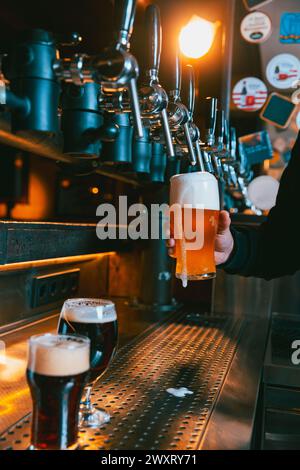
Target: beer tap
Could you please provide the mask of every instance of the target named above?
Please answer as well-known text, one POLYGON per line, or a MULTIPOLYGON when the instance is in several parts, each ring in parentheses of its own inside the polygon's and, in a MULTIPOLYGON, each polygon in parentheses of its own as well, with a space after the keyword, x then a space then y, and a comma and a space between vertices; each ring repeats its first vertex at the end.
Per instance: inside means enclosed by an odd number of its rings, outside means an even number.
POLYGON ((247 187, 244 178, 241 173, 242 169, 241 163, 237 157, 237 141, 236 130, 233 126, 230 129, 230 156, 228 162, 231 183, 228 188, 230 193, 237 193, 241 195, 245 206, 247 207, 251 207, 251 203, 248 199, 247 194, 247 187))
POLYGON ((250 183, 253 178, 253 171, 251 170, 247 161, 247 158, 244 152, 243 148, 241 144, 239 144, 239 172, 240 174, 243 178, 246 184, 250 183))
POLYGON ((234 127, 230 127, 230 160, 229 169, 232 183, 233 183, 235 189, 239 189, 239 186, 238 177, 235 170, 237 162, 236 155, 237 147, 236 130, 234 127))
POLYGON ((215 135, 217 112, 217 98, 207 97, 204 103, 204 110, 205 132, 205 144, 203 148, 203 154, 205 169, 209 172, 215 174, 215 173, 212 161, 212 157, 214 148, 215 140, 215 135))
POLYGON ((224 183, 224 173, 221 160, 225 153, 224 144, 225 122, 225 114, 222 109, 217 110, 217 115, 215 135, 215 150, 212 155, 212 161, 216 175, 221 182, 224 183))
POLYGON ((101 108, 110 112, 117 112, 131 111, 135 130, 137 136, 143 138, 143 130, 137 90, 137 79, 139 74, 139 70, 137 62, 134 56, 129 52, 130 48, 130 39, 132 34, 136 5, 136 0, 115 0, 114 6, 115 40, 115 44, 105 50, 99 56, 91 57, 89 65, 93 71, 93 79, 101 85, 102 95, 102 99, 99 104, 101 108), (127 93, 129 94, 129 102, 128 104, 127 93))
POLYGON ((247 190, 247 186, 252 177, 253 173, 247 171, 245 159, 241 151, 238 160, 237 155, 237 145, 236 132, 235 128, 231 128, 231 157, 233 161, 232 165, 233 171, 236 177, 236 187, 235 192, 239 193, 242 197, 245 207, 250 208, 252 207, 251 201, 248 198, 247 190))
MULTIPOLYGON (((187 105, 189 116, 188 126, 189 128, 189 134, 192 144, 195 148, 195 152, 197 163, 197 165, 201 171, 205 171, 204 163, 200 146, 200 130, 193 121, 193 118, 195 106, 195 75, 194 70, 192 66, 188 64, 184 69, 185 73, 185 77, 187 92, 187 105)), ((183 134, 177 133, 176 139, 179 144, 183 146, 184 144, 185 133, 183 134)))
POLYGON ((197 160, 190 132, 189 121, 190 123, 190 114, 188 108, 181 102, 181 77, 182 71, 179 53, 177 51, 175 59, 175 65, 173 79, 173 86, 169 93, 168 116, 170 128, 175 141, 178 143, 178 135, 179 137, 179 142, 182 142, 182 131, 183 131, 186 147, 187 145, 189 161, 192 166, 196 166, 197 160))
POLYGON ((224 122, 223 145, 223 150, 220 155, 220 158, 222 166, 225 181, 228 188, 232 187, 234 185, 231 178, 230 165, 228 164, 232 163, 231 155, 230 132, 229 123, 227 119, 225 117, 224 122))
POLYGON ((168 119, 167 111, 168 101, 168 96, 166 92, 159 83, 159 72, 162 41, 162 36, 160 15, 160 11, 157 5, 152 4, 147 7, 145 20, 146 25, 147 45, 146 49, 148 54, 147 61, 145 78, 143 83, 139 90, 139 102, 143 120, 146 127, 150 128, 150 132, 156 141, 154 132, 158 129, 162 129, 163 133, 163 140, 166 147, 166 152, 169 157, 174 157, 175 155, 168 119))
POLYGON ((77 54, 71 59, 56 60, 54 64, 54 69, 58 77, 66 81, 81 85, 85 83, 93 81, 101 86, 101 96, 99 102, 101 109, 112 113, 125 112, 131 112, 137 137, 143 137, 143 130, 137 90, 137 80, 139 72, 137 61, 133 55, 129 52, 130 46, 130 38, 132 33, 136 4, 136 0, 115 0, 115 34, 116 38, 114 44, 106 49, 98 55, 91 57, 85 54, 77 54))
POLYGON ((53 69, 53 64, 58 54, 55 35, 47 31, 39 29, 35 29, 24 33, 18 38, 10 51, 3 58, 3 70, 5 78, 9 81, 9 87, 5 82, 2 91, 2 104, 11 110, 12 114, 11 119, 12 129, 14 132, 25 131, 34 131, 41 132, 51 135, 57 134, 59 129, 58 110, 60 87, 59 83, 53 69))

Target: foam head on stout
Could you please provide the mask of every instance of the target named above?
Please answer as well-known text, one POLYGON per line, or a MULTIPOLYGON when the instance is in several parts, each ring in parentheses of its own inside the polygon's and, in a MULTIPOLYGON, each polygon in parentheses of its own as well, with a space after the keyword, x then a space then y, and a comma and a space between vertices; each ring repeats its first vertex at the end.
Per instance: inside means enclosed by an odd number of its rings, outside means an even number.
POLYGON ((31 441, 33 449, 69 449, 77 445, 78 417, 80 401, 90 365, 90 340, 81 336, 44 334, 31 337, 29 343, 29 351, 27 373, 27 380, 30 388, 33 404, 33 411, 31 441))
POLYGON ((115 305, 112 301, 104 299, 99 299, 87 298, 85 299, 75 298, 66 300, 63 307, 63 315, 65 319, 71 322, 84 323, 104 323, 113 322, 117 320, 115 305))
POLYGON ((176 271, 176 277, 181 280, 185 288, 188 280, 210 279, 215 276, 216 269, 214 259, 214 242, 218 224, 218 220, 220 208, 220 199, 217 179, 211 174, 207 172, 193 172, 195 173, 181 174, 173 176, 170 181, 171 235, 175 240, 175 257, 177 258, 176 271))
POLYGON ((48 376, 54 376, 58 377, 78 375, 88 371, 90 366, 89 361, 89 349, 87 346, 87 338, 83 338, 72 336, 46 334, 34 336, 30 339, 30 345, 28 361, 28 370, 37 374, 48 376))
POLYGON ((58 328, 60 333, 67 334, 73 333, 87 336, 91 342, 90 360, 89 383, 91 384, 102 375, 107 368, 116 350, 118 333, 117 326, 117 316, 114 303, 105 299, 86 299, 74 298, 65 301, 61 314, 58 328))

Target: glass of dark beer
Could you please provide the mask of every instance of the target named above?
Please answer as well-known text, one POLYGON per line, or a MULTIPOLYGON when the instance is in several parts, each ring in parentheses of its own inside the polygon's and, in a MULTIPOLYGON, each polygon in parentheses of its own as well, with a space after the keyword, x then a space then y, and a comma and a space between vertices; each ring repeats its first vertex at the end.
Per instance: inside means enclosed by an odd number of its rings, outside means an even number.
POLYGON ((30 450, 71 450, 77 448, 78 417, 80 402, 90 366, 90 339, 81 336, 46 334, 32 336, 29 341, 29 354, 27 372, 27 378, 33 403, 33 412, 30 450))
POLYGON ((94 383, 100 378, 107 368, 116 351, 118 334, 116 309, 114 303, 108 300, 100 299, 76 299, 65 300, 61 313, 58 328, 59 333, 66 334, 77 334, 86 336, 91 340, 90 359, 90 368, 85 394, 80 409, 80 427, 99 427, 110 420, 110 415, 103 410, 97 409, 91 404, 91 393, 94 383))

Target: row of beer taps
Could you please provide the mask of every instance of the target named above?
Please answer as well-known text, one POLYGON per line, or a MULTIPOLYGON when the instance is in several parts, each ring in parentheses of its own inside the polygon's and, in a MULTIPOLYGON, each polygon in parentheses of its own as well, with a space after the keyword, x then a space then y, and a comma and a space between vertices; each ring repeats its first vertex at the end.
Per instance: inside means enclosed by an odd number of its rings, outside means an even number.
POLYGON ((251 179, 252 175, 243 161, 237 159, 237 146, 236 131, 226 120, 223 111, 217 108, 217 98, 206 98, 204 111, 205 127, 205 135, 202 141, 200 137, 200 130, 194 122, 195 100, 195 74, 192 65, 185 65, 185 78, 187 90, 187 106, 181 100, 182 70, 180 54, 176 53, 173 86, 168 93, 161 85, 159 79, 160 62, 162 43, 162 33, 160 11, 157 5, 152 4, 147 7, 145 20, 147 61, 144 75, 141 86, 137 88, 138 68, 137 62, 130 52, 130 39, 132 31, 135 7, 135 1, 127 1, 127 7, 123 14, 122 25, 119 29, 120 33, 114 50, 107 51, 105 57, 87 60, 88 68, 82 67, 83 71, 80 77, 81 84, 86 80, 95 79, 95 74, 86 70, 97 70, 97 75, 102 93, 100 106, 110 111, 131 111, 135 130, 135 139, 141 139, 146 138, 164 144, 168 158, 187 156, 191 167, 198 170, 207 171, 215 175, 231 194, 240 193, 247 207, 251 207, 247 197, 247 184, 251 179), (115 78, 110 71, 110 67, 114 70, 119 67, 115 78), (128 89, 130 101, 128 101, 128 89))
MULTIPOLYGON (((59 58, 56 38, 39 29, 32 33, 24 51, 24 43, 13 55, 3 58, 5 91, 0 85, 0 96, 2 103, 12 111, 12 130, 35 130, 55 133, 59 125, 56 121, 57 107, 62 107, 62 128, 65 140, 64 152, 82 155, 101 153, 101 144, 116 142, 122 128, 133 149, 127 147, 133 169, 137 173, 149 173, 151 154, 154 146, 159 155, 174 163, 167 176, 184 171, 207 171, 214 174, 229 194, 236 195, 243 199, 244 205, 249 206, 247 198, 247 185, 253 176, 245 161, 238 157, 236 131, 229 124, 216 98, 206 98, 204 111, 205 132, 203 136, 195 122, 195 74, 192 65, 182 66, 179 52, 174 59, 171 89, 167 92, 160 83, 159 77, 162 42, 160 11, 157 5, 152 4, 147 7, 145 16, 146 36, 146 68, 138 87, 139 68, 137 60, 130 51, 130 42, 135 18, 136 0, 115 0, 115 32, 113 44, 98 55, 76 54, 70 58, 59 58), (182 87, 187 92, 186 104, 182 98, 182 87), (26 60, 20 62, 20 52, 25 53, 26 60), (43 117, 39 113, 41 106, 45 107, 43 117)), ((69 44, 79 44, 80 36, 74 33, 69 44)))

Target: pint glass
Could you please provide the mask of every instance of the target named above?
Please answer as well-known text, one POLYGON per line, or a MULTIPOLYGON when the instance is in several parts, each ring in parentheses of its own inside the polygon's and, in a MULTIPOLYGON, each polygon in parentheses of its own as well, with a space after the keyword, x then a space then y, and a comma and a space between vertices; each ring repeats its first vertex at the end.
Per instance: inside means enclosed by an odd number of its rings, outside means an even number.
POLYGON ((69 335, 62 335, 44 334, 31 337, 29 341, 29 353, 27 373, 27 379, 30 389, 33 405, 33 411, 31 441, 31 449, 40 450, 54 450, 75 449, 77 446, 78 418, 80 402, 90 365, 90 340, 84 337, 69 335))
POLYGON ((72 333, 86 336, 91 340, 90 359, 90 369, 88 377, 87 385, 85 389, 85 397, 80 409, 80 427, 98 427, 104 424, 110 420, 110 415, 103 410, 96 409, 92 404, 90 396, 93 384, 99 379, 106 370, 116 351, 118 335, 117 319, 117 315, 114 303, 109 300, 103 299, 74 298, 66 300, 63 306, 60 317, 58 328, 59 333, 66 334, 72 333))
POLYGON ((214 257, 214 246, 217 229, 220 208, 218 184, 217 179, 211 174, 207 172, 193 172, 195 173, 181 174, 176 175, 171 178, 170 195, 170 227, 171 237, 175 239, 175 245, 174 256, 176 259, 176 277, 182 280, 184 288, 189 280, 201 280, 214 278, 216 274, 216 269, 214 257))

